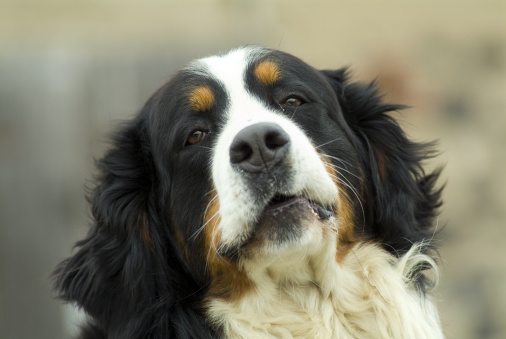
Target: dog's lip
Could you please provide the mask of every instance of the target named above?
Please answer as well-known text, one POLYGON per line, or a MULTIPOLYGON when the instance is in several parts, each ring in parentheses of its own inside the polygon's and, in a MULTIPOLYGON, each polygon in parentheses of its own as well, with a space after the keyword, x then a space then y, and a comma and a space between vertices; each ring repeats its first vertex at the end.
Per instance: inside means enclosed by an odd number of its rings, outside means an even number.
POLYGON ((305 201, 315 215, 316 215, 321 219, 325 220, 329 219, 335 215, 334 208, 328 208, 314 201, 309 199, 302 195, 288 195, 276 194, 269 202, 265 208, 263 213, 270 213, 281 212, 281 210, 289 207, 300 202, 304 202, 305 201))
POLYGON ((311 220, 311 214, 315 217, 322 221, 328 220, 335 216, 334 206, 326 208, 303 195, 291 195, 275 194, 266 205, 260 216, 256 227, 248 228, 248 232, 245 232, 236 246, 227 246, 219 247, 218 252, 223 256, 232 257, 236 256, 241 249, 246 247, 257 239, 261 233, 266 232, 273 227, 277 228, 280 224, 285 226, 288 219, 290 227, 293 227, 292 223, 296 224, 299 219, 311 220))
POLYGON ((276 194, 269 202, 266 207, 264 211, 273 211, 285 208, 298 202, 299 201, 303 200, 307 200, 304 196, 300 195, 294 196, 287 196, 279 194, 276 194))

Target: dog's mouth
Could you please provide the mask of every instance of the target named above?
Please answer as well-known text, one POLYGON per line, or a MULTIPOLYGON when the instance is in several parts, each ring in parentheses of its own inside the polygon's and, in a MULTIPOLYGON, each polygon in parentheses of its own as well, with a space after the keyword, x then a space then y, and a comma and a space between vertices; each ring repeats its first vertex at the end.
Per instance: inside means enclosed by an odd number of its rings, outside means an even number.
POLYGON ((330 219, 335 217, 334 206, 327 207, 308 198, 303 195, 293 195, 275 194, 266 205, 255 224, 244 233, 239 243, 235 246, 230 247, 226 246, 220 248, 220 255, 234 257, 237 253, 243 249, 260 248, 267 244, 275 244, 279 245, 297 241, 303 237, 308 228, 313 227, 330 219))
POLYGON ((280 248, 290 243, 296 244, 302 239, 304 239, 309 229, 314 229, 320 227, 322 223, 334 217, 335 213, 333 207, 327 207, 303 195, 292 195, 276 194, 268 201, 254 227, 252 228, 247 240, 242 243, 241 247, 251 248, 251 246, 259 248, 280 248))
POLYGON ((335 216, 334 208, 330 207, 330 208, 325 207, 322 205, 301 195, 297 195, 289 196, 280 194, 276 194, 268 203, 265 209, 264 208, 264 213, 273 214, 275 215, 281 213, 285 210, 291 208, 298 208, 301 206, 307 205, 315 216, 322 220, 327 220, 334 216, 335 216))

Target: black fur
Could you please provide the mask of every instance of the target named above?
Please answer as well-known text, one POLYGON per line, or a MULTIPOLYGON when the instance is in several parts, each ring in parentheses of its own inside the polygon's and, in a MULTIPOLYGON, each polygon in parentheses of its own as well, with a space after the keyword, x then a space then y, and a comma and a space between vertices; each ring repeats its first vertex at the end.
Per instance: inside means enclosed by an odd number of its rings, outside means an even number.
MULTIPOLYGON (((201 310, 201 303, 207 292, 207 276, 201 256, 194 254, 202 248, 201 239, 190 240, 196 229, 185 225, 200 225, 206 202, 203 195, 210 190, 208 165, 202 165, 202 159, 209 159, 209 152, 204 147, 195 154, 189 154, 181 144, 192 125, 199 123, 180 100, 186 88, 195 80, 191 75, 180 73, 152 97, 137 117, 124 125, 113 135, 112 147, 97 164, 99 173, 96 186, 89 196, 94 223, 85 239, 77 243, 77 252, 58 266, 54 274, 56 295, 83 308, 92 319, 81 331, 80 338, 214 338, 220 334, 209 326, 201 310), (186 250, 178 241, 178 234, 188 241, 186 250), (181 130, 176 132, 174 126, 179 126, 181 130)), ((374 84, 348 83, 345 70, 316 72, 306 65, 302 72, 313 72, 311 76, 328 98, 329 106, 327 129, 323 131, 306 130, 309 134, 318 132, 326 136, 335 128, 342 129, 353 147, 358 166, 348 168, 358 176, 362 176, 363 184, 351 176, 347 179, 359 186, 360 201, 356 200, 357 217, 356 234, 378 241, 396 256, 407 251, 414 242, 432 240, 434 218, 440 203, 440 190, 435 188, 439 171, 426 175, 421 165, 422 161, 433 155, 430 144, 421 144, 410 141, 389 113, 404 107, 382 103, 374 84), (360 202, 365 208, 363 220, 360 202)), ((224 96, 220 85, 207 80, 218 96, 224 96)), ((219 117, 215 117, 216 128, 219 132, 219 117)), ((337 152, 328 147, 325 152, 337 152)), ((285 58, 279 52, 277 58, 285 58)))
POLYGON ((335 71, 324 71, 339 98, 347 122, 353 131, 353 140, 363 170, 367 188, 364 193, 365 223, 366 232, 382 243, 386 249, 396 255, 404 254, 415 242, 430 241, 434 236, 433 222, 441 203, 441 195, 442 187, 436 190, 436 184, 441 168, 427 175, 422 166, 423 162, 435 156, 434 143, 417 143, 409 140, 397 122, 388 113, 405 109, 407 106, 383 103, 375 83, 366 84, 356 83, 347 84, 346 69, 335 71), (383 163, 385 175, 382 179, 378 163, 380 158, 383 163))
POLYGON ((59 298, 77 303, 82 308, 95 320, 83 330, 80 338, 213 338, 213 332, 207 325, 196 305, 202 300, 204 292, 191 276, 174 249, 174 242, 162 215, 156 176, 146 128, 147 113, 150 108, 149 103, 139 117, 118 130, 113 139, 113 148, 96 164, 100 172, 97 186, 93 191, 90 198, 94 223, 86 239, 77 243, 78 252, 59 265, 54 274, 56 281, 55 287, 59 298), (149 228, 149 245, 143 237, 142 232, 147 232, 144 228, 149 228))

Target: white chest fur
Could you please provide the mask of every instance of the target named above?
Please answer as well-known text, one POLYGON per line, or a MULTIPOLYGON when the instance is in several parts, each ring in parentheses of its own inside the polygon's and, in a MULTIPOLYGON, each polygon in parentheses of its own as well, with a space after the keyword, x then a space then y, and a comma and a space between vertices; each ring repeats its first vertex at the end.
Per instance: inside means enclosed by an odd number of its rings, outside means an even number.
POLYGON ((414 268, 422 262, 426 262, 435 267, 432 259, 419 253, 419 246, 414 246, 407 254, 400 258, 395 258, 377 246, 370 244, 356 245, 340 265, 334 260, 336 251, 326 251, 325 255, 294 258, 292 262, 269 263, 268 267, 253 263, 247 267, 248 273, 256 283, 256 288, 238 301, 210 300, 208 306, 208 316, 224 329, 226 337, 233 338, 424 338, 443 338, 437 310, 429 298, 417 292, 409 278, 414 268))

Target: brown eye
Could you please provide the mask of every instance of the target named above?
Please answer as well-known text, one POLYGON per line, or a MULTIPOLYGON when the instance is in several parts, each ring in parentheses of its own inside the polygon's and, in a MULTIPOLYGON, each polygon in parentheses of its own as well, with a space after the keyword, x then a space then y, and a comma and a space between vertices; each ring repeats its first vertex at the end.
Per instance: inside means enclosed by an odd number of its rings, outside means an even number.
POLYGON ((302 105, 303 104, 302 100, 299 99, 295 97, 288 97, 283 103, 284 106, 291 107, 298 107, 302 105))
POLYGON ((194 145, 198 143, 205 137, 207 133, 203 131, 197 130, 196 130, 189 136, 187 140, 187 144, 192 145, 194 145))

